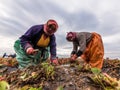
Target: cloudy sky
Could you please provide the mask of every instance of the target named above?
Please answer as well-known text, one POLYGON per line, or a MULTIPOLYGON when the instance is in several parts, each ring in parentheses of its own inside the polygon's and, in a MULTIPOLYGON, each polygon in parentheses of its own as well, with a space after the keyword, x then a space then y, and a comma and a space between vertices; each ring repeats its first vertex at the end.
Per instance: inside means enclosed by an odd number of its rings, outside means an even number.
POLYGON ((59 28, 57 32, 56 31, 57 47, 57 52, 58 56, 63 55, 69 55, 72 49, 72 45, 69 41, 68 43, 65 38, 66 32, 71 31, 75 31, 79 32, 84 31, 91 32, 95 32, 99 33, 102 37, 104 45, 105 51, 105 55, 104 57, 116 58, 120 58, 120 0, 64 0, 36 0, 1 0, 0 3, 0 50, 0 54, 1 56, 5 52, 9 54, 14 53, 13 45, 14 45, 15 40, 16 40, 30 28, 31 26, 39 24, 43 24, 49 19, 54 19, 58 22, 59 26, 59 28))

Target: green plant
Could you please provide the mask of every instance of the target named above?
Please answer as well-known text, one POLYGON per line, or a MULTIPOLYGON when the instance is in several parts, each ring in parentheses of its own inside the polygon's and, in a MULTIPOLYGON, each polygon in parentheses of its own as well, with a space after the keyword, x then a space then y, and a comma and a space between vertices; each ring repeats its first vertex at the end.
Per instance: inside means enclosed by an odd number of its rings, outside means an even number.
POLYGON ((63 90, 63 86, 59 86, 56 90, 63 90))
POLYGON ((91 68, 92 73, 97 75, 100 74, 101 70, 102 69, 96 68, 91 68))
POLYGON ((5 81, 0 81, 0 90, 9 90, 9 84, 5 81))
POLYGON ((45 62, 41 64, 43 65, 42 66, 45 70, 47 80, 49 77, 53 77, 54 73, 55 73, 54 70, 54 66, 51 65, 51 64, 45 62))
POLYGON ((91 68, 91 70, 94 75, 92 78, 91 78, 93 82, 100 85, 100 87, 101 85, 103 89, 106 90, 114 90, 112 89, 119 90, 120 88, 120 86, 119 81, 118 81, 114 78, 110 77, 108 74, 104 73, 102 73, 100 69, 96 68, 91 68))
POLYGON ((83 66, 79 64, 77 67, 78 70, 81 70, 83 66))

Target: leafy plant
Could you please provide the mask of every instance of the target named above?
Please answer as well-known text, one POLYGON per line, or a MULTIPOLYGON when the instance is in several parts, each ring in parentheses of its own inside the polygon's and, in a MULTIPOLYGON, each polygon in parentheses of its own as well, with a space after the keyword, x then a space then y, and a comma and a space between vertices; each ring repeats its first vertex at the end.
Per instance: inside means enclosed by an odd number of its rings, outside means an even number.
POLYGON ((110 77, 108 74, 104 73, 102 73, 100 69, 96 68, 91 68, 91 70, 94 75, 91 79, 92 79, 92 81, 96 84, 100 84, 98 85, 103 86, 101 87, 105 90, 110 90, 115 89, 116 90, 120 90, 120 86, 119 81, 118 81, 114 78, 110 77))
POLYGON ((101 70, 98 68, 91 68, 92 73, 97 75, 100 74, 101 70))
POLYGON ((5 81, 0 81, 0 90, 9 90, 9 84, 5 81))
POLYGON ((56 89, 59 90, 63 90, 63 86, 60 86, 56 89))
POLYGON ((54 70, 54 66, 53 66, 50 64, 46 62, 42 63, 42 67, 45 69, 46 75, 47 80, 49 77, 53 77, 54 73, 55 73, 54 70))
POLYGON ((78 70, 81 70, 83 66, 79 64, 77 67, 78 70))

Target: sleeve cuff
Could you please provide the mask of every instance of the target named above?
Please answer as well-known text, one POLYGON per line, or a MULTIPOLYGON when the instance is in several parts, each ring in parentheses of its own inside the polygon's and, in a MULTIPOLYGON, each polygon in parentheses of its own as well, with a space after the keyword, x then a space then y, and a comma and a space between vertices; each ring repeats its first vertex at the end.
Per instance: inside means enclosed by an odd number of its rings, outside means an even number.
POLYGON ((28 49, 26 48, 32 47, 28 42, 25 47, 25 51, 28 49))
POLYGON ((71 54, 76 54, 76 51, 72 51, 71 54))
POLYGON ((76 54, 78 57, 82 55, 84 53, 82 51, 78 51, 76 54))

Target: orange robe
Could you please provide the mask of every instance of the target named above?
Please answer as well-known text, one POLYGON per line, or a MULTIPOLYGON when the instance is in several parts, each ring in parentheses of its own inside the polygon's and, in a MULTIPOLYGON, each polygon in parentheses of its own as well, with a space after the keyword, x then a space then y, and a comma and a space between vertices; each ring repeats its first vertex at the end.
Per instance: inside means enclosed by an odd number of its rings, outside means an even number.
POLYGON ((82 59, 86 61, 85 62, 91 65, 91 67, 93 67, 100 68, 101 70, 103 63, 104 49, 103 43, 100 35, 96 33, 92 33, 93 36, 92 39, 87 46, 84 52, 81 56, 82 59))

